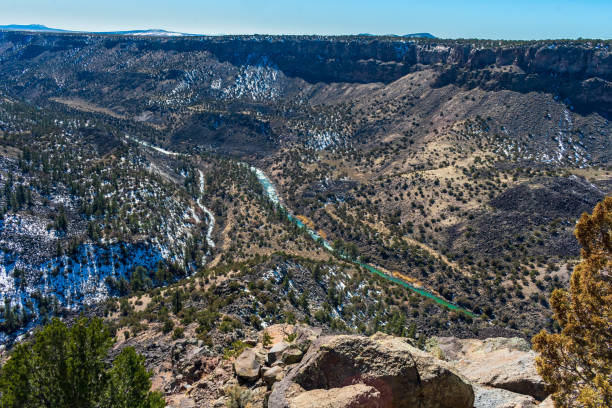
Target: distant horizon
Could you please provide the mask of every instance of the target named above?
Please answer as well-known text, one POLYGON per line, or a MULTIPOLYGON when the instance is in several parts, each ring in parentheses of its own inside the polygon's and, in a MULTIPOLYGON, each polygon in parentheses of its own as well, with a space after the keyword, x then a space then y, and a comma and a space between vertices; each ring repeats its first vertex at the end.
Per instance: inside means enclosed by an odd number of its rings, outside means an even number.
POLYGON ((102 1, 62 0, 3 0, 3 9, 0 18, 0 25, 19 24, 23 25, 40 24, 72 31, 89 32, 110 32, 152 28, 174 32, 204 35, 356 35, 360 34, 393 35, 428 32, 440 38, 455 39, 527 40, 564 39, 612 39, 612 2, 608 0, 517 0, 511 3, 479 0, 438 0, 435 4, 408 0, 338 0, 331 2, 323 0, 304 2, 285 0, 227 0, 220 2, 209 0, 176 0, 172 2, 157 0, 108 0, 102 1))
POLYGON ((201 33, 183 32, 153 27, 144 28, 136 27, 126 29, 105 31, 83 30, 73 30, 62 27, 52 27, 45 24, 35 23, 29 24, 0 24, 0 31, 55 33, 59 34, 63 33, 68 34, 98 34, 103 35, 108 34, 138 32, 161 32, 181 34, 187 37, 208 36, 214 37, 229 36, 322 36, 326 37, 359 36, 388 37, 423 39, 456 40, 506 41, 563 41, 567 40, 572 41, 608 41, 612 40, 611 38, 589 38, 585 37, 569 38, 542 38, 526 39, 504 38, 468 37, 441 37, 432 32, 396 33, 375 34, 366 32, 356 33, 332 34, 308 33, 267 33, 263 32, 243 33, 201 33), (28 27, 40 27, 48 30, 36 30, 28 29, 28 27), (21 26, 23 29, 11 28, 21 26), (11 27, 8 31, 5 27, 11 27))
POLYGON ((423 37, 432 36, 430 37, 440 38, 431 33, 427 32, 404 33, 400 34, 394 33, 380 34, 376 34, 364 32, 360 33, 340 34, 320 34, 316 33, 304 34, 282 34, 258 33, 229 33, 217 34, 182 32, 172 30, 168 30, 156 27, 148 27, 146 28, 136 27, 125 30, 97 31, 93 30, 72 30, 61 27, 52 27, 45 24, 35 23, 30 24, 0 24, 0 30, 6 30, 6 27, 10 27, 9 31, 29 31, 79 33, 103 34, 112 33, 139 32, 156 31, 170 33, 177 33, 192 36, 213 36, 252 35, 268 35, 272 36, 276 35, 315 36, 394 36, 401 37, 422 35, 423 37))

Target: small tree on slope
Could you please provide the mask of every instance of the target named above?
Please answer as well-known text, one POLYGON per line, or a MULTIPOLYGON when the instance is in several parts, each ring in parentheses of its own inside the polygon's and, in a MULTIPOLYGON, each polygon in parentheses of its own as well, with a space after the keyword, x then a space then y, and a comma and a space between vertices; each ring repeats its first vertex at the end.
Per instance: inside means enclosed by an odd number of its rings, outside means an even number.
POLYGON ((608 196, 597 205, 591 215, 584 213, 577 224, 574 234, 583 248, 581 262, 575 267, 571 279, 569 291, 556 289, 552 294, 550 302, 555 318, 562 329, 559 334, 552 334, 542 331, 532 339, 534 349, 540 354, 536 361, 538 371, 545 381, 553 387, 554 392, 553 397, 556 407, 612 407, 612 197, 608 196))

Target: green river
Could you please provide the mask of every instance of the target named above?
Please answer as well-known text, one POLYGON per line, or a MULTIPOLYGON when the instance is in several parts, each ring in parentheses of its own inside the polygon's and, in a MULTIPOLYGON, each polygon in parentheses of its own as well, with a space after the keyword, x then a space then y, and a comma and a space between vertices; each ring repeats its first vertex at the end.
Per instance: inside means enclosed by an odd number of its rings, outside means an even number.
MULTIPOLYGON (((390 275, 371 265, 363 263, 356 259, 351 259, 344 255, 340 254, 342 258, 350 262, 367 270, 372 273, 397 284, 414 292, 422 296, 432 299, 437 303, 449 309, 463 313, 474 318, 474 314, 470 311, 446 300, 424 289, 411 285, 403 280, 390 275)), ((333 248, 329 242, 321 237, 317 232, 309 228, 301 221, 289 212, 289 211, 281 202, 275 187, 271 181, 262 170, 254 167, 250 167, 257 177, 264 190, 266 197, 276 204, 280 206, 287 211, 288 218, 300 228, 306 230, 311 237, 329 251, 334 252, 333 248)))
MULTIPOLYGON (((449 309, 463 313, 471 317, 475 317, 472 312, 448 301, 426 290, 409 284, 403 280, 390 275, 382 271, 371 265, 363 263, 356 259, 352 259, 342 254, 338 254, 344 259, 367 270, 372 273, 406 288, 422 296, 432 299, 437 303, 449 309)), ((323 238, 313 230, 309 228, 301 221, 291 214, 287 208, 281 203, 276 189, 272 182, 261 169, 243 163, 241 164, 249 167, 255 174, 264 191, 267 198, 287 211, 288 218, 300 228, 304 229, 311 237, 329 251, 334 252, 333 248, 329 242, 323 238)), ((181 153, 166 150, 149 144, 127 135, 125 135, 126 138, 165 155, 177 156, 181 153)), ((214 225, 214 218, 211 212, 203 206, 203 211, 207 213, 211 219, 207 237, 208 241, 210 238, 210 234, 214 225)), ((200 188, 203 192, 203 177, 200 171, 200 188)), ((197 203, 202 206, 199 199, 197 203)), ((214 243, 209 243, 213 247, 214 243)))

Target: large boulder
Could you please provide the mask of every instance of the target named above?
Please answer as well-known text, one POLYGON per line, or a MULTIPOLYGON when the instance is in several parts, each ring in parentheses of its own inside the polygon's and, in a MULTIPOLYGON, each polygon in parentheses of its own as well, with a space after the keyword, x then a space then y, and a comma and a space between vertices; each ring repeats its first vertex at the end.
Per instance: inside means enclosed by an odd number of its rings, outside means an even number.
POLYGON ((257 354, 253 349, 247 348, 237 358, 234 363, 234 370, 237 376, 243 380, 249 382, 256 381, 259 377, 260 373, 261 365, 259 361, 260 358, 257 354))
POLYGON ((535 365, 536 354, 525 340, 520 338, 490 338, 485 340, 469 339, 458 339, 453 337, 437 338, 438 345, 446 360, 450 361, 455 368, 472 382, 531 396, 541 401, 550 394, 550 389, 537 372, 535 365))
POLYGON ((295 366, 282 380, 274 385, 269 400, 269 408, 283 408, 308 405, 295 405, 309 400, 312 395, 321 395, 333 402, 334 406, 354 406, 351 401, 367 396, 368 406, 385 408, 396 407, 424 406, 434 408, 472 408, 474 400, 474 393, 470 384, 466 382, 445 363, 420 350, 413 347, 400 338, 378 334, 369 338, 355 335, 346 335, 321 337, 314 342, 300 363, 295 366), (361 387, 346 388, 357 385, 361 387), (371 387, 366 389, 360 385, 371 387))

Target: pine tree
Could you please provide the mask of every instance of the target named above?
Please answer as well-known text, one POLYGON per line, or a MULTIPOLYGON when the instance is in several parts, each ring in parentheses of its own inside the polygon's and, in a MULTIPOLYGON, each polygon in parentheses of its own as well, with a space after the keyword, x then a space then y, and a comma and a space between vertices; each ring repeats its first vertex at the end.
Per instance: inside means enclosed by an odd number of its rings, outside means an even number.
POLYGON ((544 380, 552 386, 554 391, 553 398, 557 407, 612 407, 612 211, 612 197, 606 197, 604 201, 598 204, 591 215, 584 213, 577 224, 575 231, 575 235, 582 247, 582 260, 575 268, 571 277, 569 291, 557 289, 552 294, 550 301, 554 316, 561 328, 561 333, 552 334, 542 331, 533 338, 534 349, 540 353, 536 361, 538 371, 544 380))
POLYGON ((66 215, 65 209, 62 204, 62 206, 60 206, 59 211, 55 219, 55 228, 59 231, 65 232, 67 229, 68 225, 68 221, 66 215))
POLYGON ((182 293, 180 289, 176 289, 173 293, 172 296, 172 300, 171 300, 173 312, 174 314, 178 314, 182 309, 182 293))
POLYGON ((154 392, 148 392, 151 385, 150 379, 151 375, 144 367, 144 357, 138 355, 132 347, 127 347, 117 356, 109 373, 109 386, 107 389, 103 406, 115 408, 150 408, 165 407, 165 403, 160 393, 154 392))

